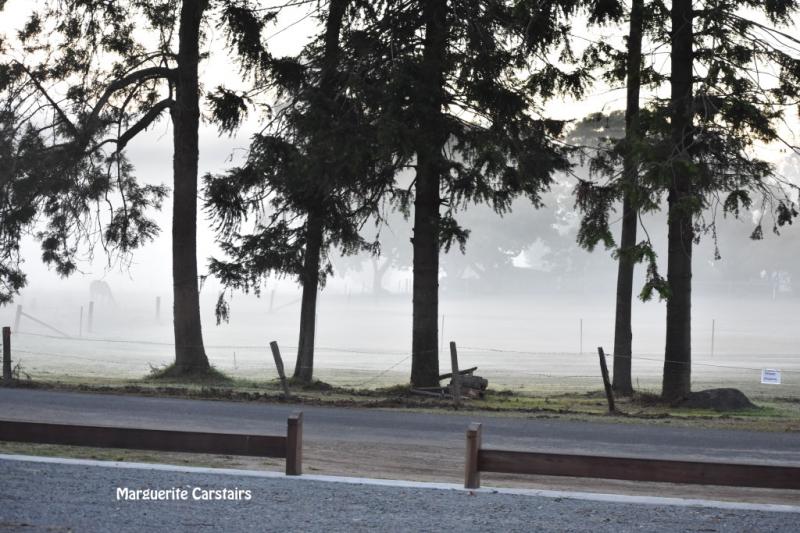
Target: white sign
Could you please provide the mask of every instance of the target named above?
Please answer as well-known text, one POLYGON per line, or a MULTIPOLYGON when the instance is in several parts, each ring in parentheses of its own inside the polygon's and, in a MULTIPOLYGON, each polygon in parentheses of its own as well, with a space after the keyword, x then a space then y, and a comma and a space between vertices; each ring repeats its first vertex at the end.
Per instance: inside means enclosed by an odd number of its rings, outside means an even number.
POLYGON ((777 385, 781 384, 781 377, 780 370, 774 369, 762 369, 761 378, 761 384, 772 384, 777 385))

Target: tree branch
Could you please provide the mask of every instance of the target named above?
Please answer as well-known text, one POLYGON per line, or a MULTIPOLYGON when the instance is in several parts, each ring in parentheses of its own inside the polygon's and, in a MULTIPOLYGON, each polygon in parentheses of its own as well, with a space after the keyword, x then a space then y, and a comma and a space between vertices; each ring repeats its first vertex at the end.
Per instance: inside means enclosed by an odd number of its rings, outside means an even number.
POLYGON ((160 115, 163 111, 169 108, 174 104, 174 100, 170 99, 164 99, 156 104, 140 119, 132 126, 116 139, 107 139, 93 147, 91 151, 96 150, 106 144, 113 143, 117 145, 117 151, 121 151, 127 144, 134 137, 153 123, 160 115))
POLYGON ((76 139, 79 137, 79 132, 76 126, 72 123, 56 101, 53 99, 44 87, 29 69, 22 63, 13 59, 12 62, 20 66, 26 73, 31 81, 42 95, 50 104, 63 122, 76 139))
POLYGON ((91 126, 94 124, 103 108, 108 102, 115 92, 124 88, 131 84, 148 80, 162 78, 162 79, 173 80, 175 76, 176 70, 164 67, 150 67, 129 74, 109 84, 100 98, 99 98, 87 120, 87 125, 91 126))

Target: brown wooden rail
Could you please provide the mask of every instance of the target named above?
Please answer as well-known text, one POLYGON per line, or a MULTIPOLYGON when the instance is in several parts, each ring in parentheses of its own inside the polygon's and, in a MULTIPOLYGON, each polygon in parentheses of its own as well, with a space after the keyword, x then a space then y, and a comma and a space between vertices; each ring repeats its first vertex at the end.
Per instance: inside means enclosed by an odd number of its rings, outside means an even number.
POLYGON ((800 466, 672 460, 651 458, 513 451, 490 449, 481 449, 481 424, 472 423, 467 430, 467 439, 465 477, 465 488, 480 488, 480 471, 488 472, 628 480, 640 481, 770 488, 781 489, 800 489, 800 466))
POLYGON ((0 441, 115 448, 178 452, 255 456, 263 457, 286 458, 286 475, 302 475, 302 411, 291 415, 288 420, 286 436, 257 435, 234 433, 219 433, 103 426, 92 426, 21 421, 0 420, 0 441))

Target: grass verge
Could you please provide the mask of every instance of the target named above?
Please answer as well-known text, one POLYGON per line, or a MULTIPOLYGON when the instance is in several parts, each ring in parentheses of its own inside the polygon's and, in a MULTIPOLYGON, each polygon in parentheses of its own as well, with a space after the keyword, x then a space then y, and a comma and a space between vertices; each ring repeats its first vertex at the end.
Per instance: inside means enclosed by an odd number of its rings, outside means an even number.
MULTIPOLYGON (((45 380, 35 379, 15 381, 13 386, 25 388, 213 400, 284 403, 327 406, 397 409, 431 412, 456 412, 450 399, 414 395, 408 385, 374 389, 358 389, 338 387, 319 381, 304 385, 290 380, 291 398, 285 398, 278 380, 261 381, 231 378, 215 370, 188 378, 157 369, 150 375, 140 379, 123 379, 52 376, 45 380)), ((782 432, 800 431, 800 402, 793 398, 761 398, 756 401, 757 408, 720 413, 710 409, 675 407, 660 401, 656 395, 643 391, 629 398, 616 398, 617 413, 609 414, 604 394, 601 390, 577 392, 545 393, 534 391, 488 390, 484 399, 467 399, 457 411, 465 413, 485 413, 497 416, 511 416, 531 418, 553 418, 621 423, 667 424, 696 427, 782 432)))

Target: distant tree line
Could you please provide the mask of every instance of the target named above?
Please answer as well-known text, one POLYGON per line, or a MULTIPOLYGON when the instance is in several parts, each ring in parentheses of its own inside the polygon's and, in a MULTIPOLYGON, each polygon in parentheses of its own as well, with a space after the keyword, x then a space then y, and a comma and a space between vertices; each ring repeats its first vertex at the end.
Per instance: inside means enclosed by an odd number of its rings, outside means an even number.
MULTIPOLYGON (((484 227, 465 227, 461 214, 472 205, 485 204, 498 214, 540 208, 557 175, 575 175, 574 202, 581 215, 577 243, 590 250, 601 244, 618 260, 613 385, 621 395, 633 392, 631 311, 635 265, 646 265, 643 300, 658 294, 668 306, 662 396, 669 401, 687 395, 691 386, 692 251, 702 235, 716 236, 717 214, 760 216, 751 237, 762 238, 765 224, 776 232, 797 217, 796 186, 758 155, 759 147, 775 142, 797 152, 783 129, 799 98, 800 52, 794 21, 800 4, 793 0, 616 1, 560 0, 320 0, 279 3, 256 0, 136 0, 127 2, 41 0, 18 33, 0 44, 0 210, 0 303, 8 303, 27 283, 19 255, 20 238, 33 232, 41 243, 43 260, 65 276, 74 272, 81 247, 99 242, 108 251, 126 256, 160 232, 149 216, 169 193, 166 186, 141 185, 125 156, 125 146, 159 120, 169 117, 173 134, 172 221, 175 363, 169 372, 178 376, 208 372, 201 328, 196 240, 198 195, 212 220, 224 257, 210 259, 208 272, 226 287, 216 306, 217 320, 229 319, 228 295, 235 290, 259 292, 269 276, 290 276, 303 288, 295 379, 313 380, 316 295, 332 272, 331 253, 381 255, 383 222, 396 211, 413 221, 412 235, 399 237, 389 258, 409 256, 413 274, 412 385, 439 385, 438 301, 442 251, 485 243, 484 227), (252 140, 245 161, 221 174, 200 176, 198 134, 203 109, 222 134, 247 133, 252 140), (547 102, 587 97, 598 81, 627 90, 625 110, 572 122, 546 116, 547 102), (269 48, 269 31, 287 10, 301 5, 314 10, 320 32, 295 57, 276 57, 269 48), (666 208, 667 266, 663 275, 648 229, 642 238, 641 216, 666 208), (211 57, 224 57, 237 66, 228 86, 208 87, 199 65, 211 57), (591 39, 576 34, 583 26, 621 39, 591 39), (615 239, 611 229, 612 213, 621 208, 621 234, 615 239), (212 29, 225 36, 221 47, 209 39, 212 29), (363 229, 375 223, 374 237, 363 229), (575 173, 585 163, 590 173, 575 173)), ((506 235, 503 255, 520 254, 525 236, 506 235)), ((549 217, 532 216, 531 233, 538 233, 549 217)))

